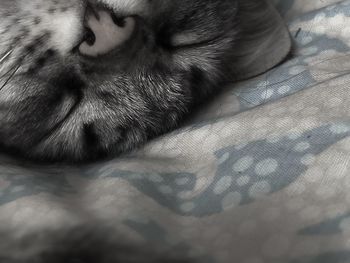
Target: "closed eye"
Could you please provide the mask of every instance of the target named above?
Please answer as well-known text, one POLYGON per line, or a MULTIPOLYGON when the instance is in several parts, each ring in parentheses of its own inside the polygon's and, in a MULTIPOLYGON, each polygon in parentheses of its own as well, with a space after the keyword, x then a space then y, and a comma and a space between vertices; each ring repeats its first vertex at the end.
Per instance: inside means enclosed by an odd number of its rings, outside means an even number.
POLYGON ((172 46, 176 47, 183 46, 191 45, 195 44, 199 42, 201 37, 197 34, 195 33, 178 33, 171 38, 171 42, 172 46))
POLYGON ((222 34, 218 34, 217 36, 208 36, 207 38, 201 34, 197 34, 196 32, 190 33, 178 33, 171 36, 167 34, 158 33, 157 38, 157 44, 163 48, 169 51, 172 51, 182 49, 188 49, 201 47, 216 43, 218 41, 223 38, 222 34))
POLYGON ((209 38, 205 38, 201 35, 199 35, 195 33, 180 33, 175 35, 171 38, 170 45, 173 49, 194 48, 212 44, 213 43, 214 43, 222 37, 221 35, 216 36, 212 36, 209 38))

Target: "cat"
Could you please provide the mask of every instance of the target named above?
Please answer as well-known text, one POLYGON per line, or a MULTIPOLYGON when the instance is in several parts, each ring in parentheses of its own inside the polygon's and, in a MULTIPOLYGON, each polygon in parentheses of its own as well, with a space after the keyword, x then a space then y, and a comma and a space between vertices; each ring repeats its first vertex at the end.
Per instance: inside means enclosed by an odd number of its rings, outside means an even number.
POLYGON ((289 45, 276 51, 275 47, 282 41, 289 41, 285 29, 268 2, 257 0, 85 0, 0 0, 0 144, 3 151, 34 160, 78 162, 113 156, 132 150, 153 138, 177 128, 196 106, 219 92, 224 83, 262 73, 257 62, 268 53, 276 52, 272 59, 265 61, 265 69, 274 66, 288 51, 289 45))

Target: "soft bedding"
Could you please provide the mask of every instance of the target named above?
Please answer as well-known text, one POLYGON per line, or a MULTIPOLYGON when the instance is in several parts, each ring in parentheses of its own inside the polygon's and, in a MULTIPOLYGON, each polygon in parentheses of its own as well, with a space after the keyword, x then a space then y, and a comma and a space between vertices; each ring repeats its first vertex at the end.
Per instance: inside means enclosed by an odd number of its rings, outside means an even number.
MULTIPOLYGON (((4 263, 13 248, 8 241, 13 237, 34 243, 48 233, 69 231, 88 224, 101 230, 103 241, 120 232, 122 238, 166 249, 185 258, 193 258, 200 262, 249 263, 281 262, 300 263, 337 263, 350 262, 350 54, 350 1, 325 0, 321 1, 293 0, 274 1, 287 22, 295 42, 293 52, 286 61, 263 75, 235 84, 202 110, 181 129, 149 143, 142 149, 128 156, 101 163, 87 165, 77 168, 64 168, 20 165, 6 157, 2 158, 0 173, 0 237, 0 255, 4 263)), ((35 251, 17 249, 18 257, 24 257, 42 248, 36 246, 35 251)))

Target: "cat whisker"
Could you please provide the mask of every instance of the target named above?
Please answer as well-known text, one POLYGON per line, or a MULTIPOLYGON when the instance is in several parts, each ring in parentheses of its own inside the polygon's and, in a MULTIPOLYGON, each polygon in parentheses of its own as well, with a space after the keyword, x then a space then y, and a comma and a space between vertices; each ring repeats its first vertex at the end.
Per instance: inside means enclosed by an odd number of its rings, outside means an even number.
POLYGON ((11 74, 12 71, 16 68, 17 68, 17 66, 21 63, 17 63, 19 64, 16 64, 13 66, 2 75, 0 76, 0 80, 1 80, 5 77, 9 75, 7 74, 11 74))
POLYGON ((6 76, 6 75, 10 73, 10 76, 5 80, 4 84, 0 87, 0 91, 8 84, 15 75, 22 65, 20 64, 14 67, 10 70, 4 75, 0 78, 1 79, 6 76))
MULTIPOLYGON (((0 76, 0 80, 1 80, 9 74, 11 75, 7 78, 2 86, 0 86, 0 91, 8 84, 18 71, 22 66, 24 60, 30 52, 29 52, 25 54, 24 55, 21 59, 19 59, 18 63, 17 63, 7 71, 4 75, 0 76)), ((1 59, 2 61, 5 59, 13 53, 13 50, 11 50, 1 59)), ((1 62, 0 64, 1 66, 1 62)))
POLYGON ((0 58, 0 64, 4 62, 13 52, 13 48, 12 50, 8 51, 4 56, 0 58))

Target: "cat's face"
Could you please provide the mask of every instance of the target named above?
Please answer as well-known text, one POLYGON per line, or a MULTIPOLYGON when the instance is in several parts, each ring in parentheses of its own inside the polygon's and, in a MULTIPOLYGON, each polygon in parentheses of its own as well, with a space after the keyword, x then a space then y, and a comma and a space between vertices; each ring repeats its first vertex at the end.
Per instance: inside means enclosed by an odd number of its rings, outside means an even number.
POLYGON ((130 149, 152 137, 175 127, 189 110, 194 101, 208 93, 216 82, 222 59, 231 47, 235 32, 236 0, 107 0, 95 1, 73 0, 0 0, 0 143, 3 148, 14 150, 33 158, 79 160, 93 158, 108 153, 118 153, 130 149))

